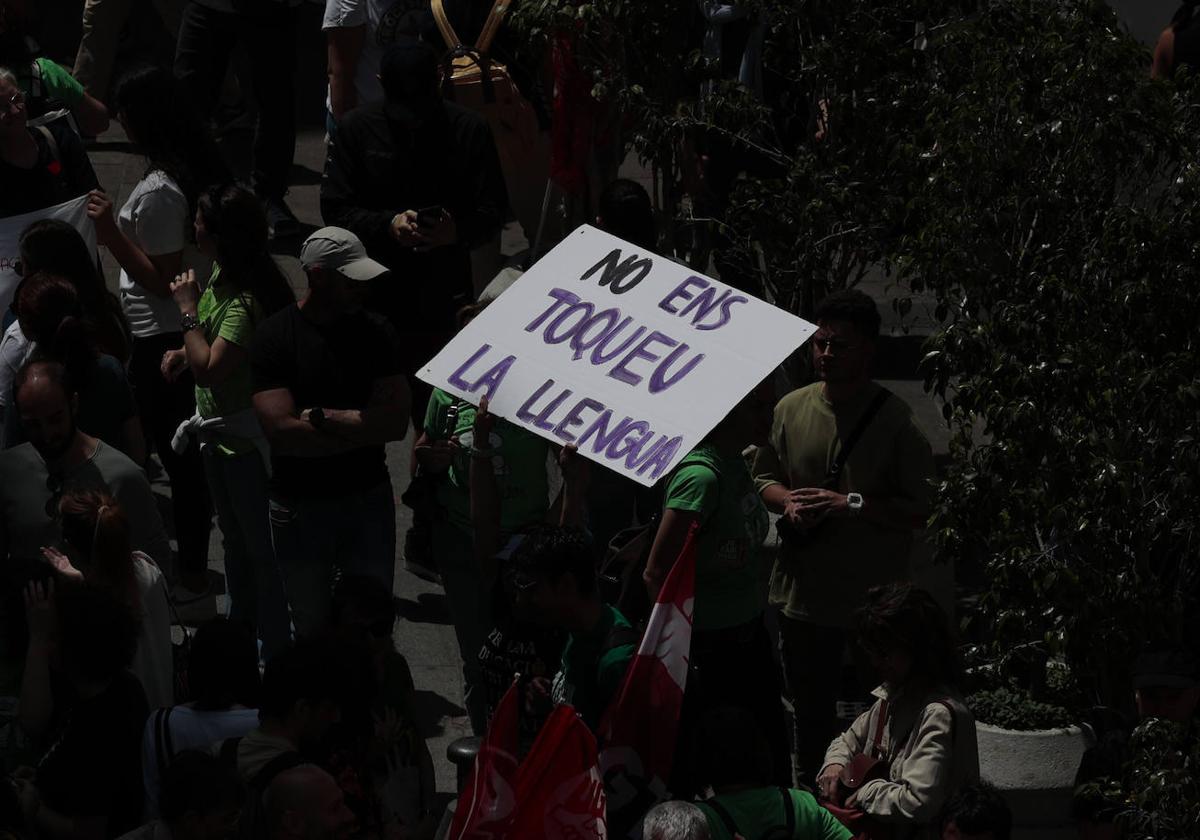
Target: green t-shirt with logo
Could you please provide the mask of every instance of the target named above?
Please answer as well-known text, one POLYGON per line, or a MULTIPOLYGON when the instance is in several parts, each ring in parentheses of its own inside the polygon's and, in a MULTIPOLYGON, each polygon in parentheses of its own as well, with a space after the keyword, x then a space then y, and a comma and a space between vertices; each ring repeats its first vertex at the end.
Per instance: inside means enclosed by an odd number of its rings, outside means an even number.
MULTIPOLYGON (((248 357, 223 382, 209 387, 196 386, 197 410, 202 418, 224 417, 252 407, 251 373, 249 352, 256 325, 262 322, 265 314, 251 293, 234 289, 230 284, 221 282, 219 266, 215 266, 210 281, 198 302, 197 317, 203 325, 205 337, 211 346, 220 338, 243 349, 248 357)), ((250 440, 220 434, 215 440, 219 450, 226 454, 238 454, 255 450, 250 440)))
MULTIPOLYGON (((549 442, 497 417, 489 443, 476 448, 493 450, 492 464, 500 499, 500 525, 503 532, 512 533, 544 520, 549 504, 549 485, 546 466, 549 442)), ((426 434, 433 440, 444 439, 449 406, 458 405, 459 411, 454 432, 462 448, 437 484, 437 498, 452 524, 471 531, 469 473, 476 407, 436 388, 429 401, 424 424, 426 434)))
MULTIPOLYGON (((779 788, 764 787, 713 797, 729 815, 741 836, 747 840, 777 836, 782 840, 786 835, 786 817, 783 811, 783 797, 779 788)), ((794 829, 790 837, 805 840, 851 840, 852 833, 840 823, 807 792, 792 789, 788 791, 794 816, 794 829)), ((695 803, 703 810, 708 821, 712 840, 734 840, 724 821, 709 803, 695 803)))
POLYGON ((701 444, 682 460, 667 483, 665 508, 697 513, 702 524, 698 536, 695 585, 694 629, 701 630, 728 628, 749 622, 763 611, 765 596, 761 546, 769 530, 769 516, 756 490, 746 462, 740 455, 722 455, 711 444, 701 444))
POLYGON ((600 621, 589 633, 570 633, 562 652, 560 669, 554 679, 551 696, 555 704, 564 703, 572 705, 593 732, 598 728, 603 715, 619 690, 630 662, 636 652, 637 635, 626 618, 614 607, 604 603, 600 621))

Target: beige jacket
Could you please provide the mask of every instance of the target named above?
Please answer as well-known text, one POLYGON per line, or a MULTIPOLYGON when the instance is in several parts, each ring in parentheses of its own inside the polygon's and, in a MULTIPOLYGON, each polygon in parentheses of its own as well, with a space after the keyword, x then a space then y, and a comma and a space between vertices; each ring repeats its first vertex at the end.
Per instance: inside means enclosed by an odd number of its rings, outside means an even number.
POLYGON ((975 721, 956 691, 941 686, 923 695, 906 697, 902 691, 892 696, 884 685, 872 692, 878 701, 854 722, 850 728, 832 742, 825 756, 824 765, 847 764, 855 754, 870 749, 883 700, 889 700, 889 719, 882 736, 882 749, 890 763, 889 780, 877 779, 864 784, 858 794, 857 803, 867 814, 911 828, 908 832, 898 832, 898 836, 919 836, 936 818, 944 802, 962 787, 979 780, 979 766, 975 721), (944 698, 954 710, 954 715, 941 702, 944 698))

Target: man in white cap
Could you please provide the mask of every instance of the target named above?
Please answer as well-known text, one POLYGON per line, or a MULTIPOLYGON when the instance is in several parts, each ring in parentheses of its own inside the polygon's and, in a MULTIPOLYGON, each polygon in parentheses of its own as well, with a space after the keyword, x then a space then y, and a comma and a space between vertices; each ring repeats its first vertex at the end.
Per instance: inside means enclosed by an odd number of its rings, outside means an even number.
POLYGON ((381 317, 362 308, 368 283, 388 270, 368 257, 362 243, 352 232, 329 226, 313 233, 303 244, 300 259, 310 287, 300 301, 265 320, 257 331, 252 351, 254 406, 273 451, 270 512, 275 553, 283 574, 297 633, 302 636, 317 633, 327 618, 333 568, 370 575, 392 588, 395 554, 395 511, 384 451, 384 443, 405 437, 410 409, 410 395, 394 329, 381 317))

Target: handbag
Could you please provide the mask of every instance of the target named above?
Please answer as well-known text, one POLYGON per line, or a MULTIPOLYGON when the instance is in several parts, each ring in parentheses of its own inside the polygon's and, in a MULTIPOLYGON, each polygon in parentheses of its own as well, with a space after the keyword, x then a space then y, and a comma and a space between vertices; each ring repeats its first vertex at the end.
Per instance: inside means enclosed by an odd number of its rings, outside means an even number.
POLYGON ((887 700, 882 700, 872 740, 867 748, 853 756, 849 763, 844 766, 839 775, 836 800, 821 803, 843 826, 853 832, 853 840, 891 840, 893 835, 892 828, 870 817, 859 807, 845 805, 847 799, 869 781, 887 778, 890 764, 882 748, 882 739, 890 714, 890 708, 887 700))
MULTIPOLYGON (((841 474, 851 453, 868 427, 890 395, 888 391, 881 389, 874 397, 853 429, 842 444, 818 486, 824 489, 834 490, 838 488, 841 474)), ((785 517, 781 517, 777 520, 776 529, 781 542, 788 547, 800 546, 812 540, 827 525, 826 520, 808 528, 799 528, 789 523, 785 517)))

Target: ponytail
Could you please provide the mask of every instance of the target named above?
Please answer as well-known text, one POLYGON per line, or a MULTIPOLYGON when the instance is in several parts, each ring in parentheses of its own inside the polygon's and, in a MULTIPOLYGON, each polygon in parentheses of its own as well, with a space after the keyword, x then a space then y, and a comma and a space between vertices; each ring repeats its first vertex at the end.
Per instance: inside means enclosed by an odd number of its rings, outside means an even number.
POLYGON ((96 352, 91 338, 89 325, 80 317, 68 314, 59 323, 43 352, 50 358, 61 363, 75 382, 82 383, 87 381, 88 366, 96 358, 96 352))
POLYGON ((86 580, 93 584, 110 591, 134 610, 141 609, 134 569, 128 520, 117 501, 106 493, 91 491, 75 491, 64 494, 59 505, 63 535, 69 545, 81 559, 82 571, 86 580))
POLYGON ((77 289, 69 280, 59 275, 41 272, 33 275, 21 285, 18 294, 18 312, 22 329, 30 340, 36 343, 42 357, 61 363, 76 383, 87 382, 87 368, 97 354, 90 325, 84 314, 84 310, 77 289))

